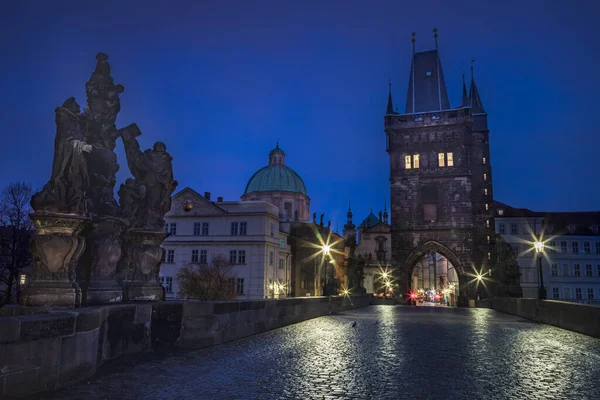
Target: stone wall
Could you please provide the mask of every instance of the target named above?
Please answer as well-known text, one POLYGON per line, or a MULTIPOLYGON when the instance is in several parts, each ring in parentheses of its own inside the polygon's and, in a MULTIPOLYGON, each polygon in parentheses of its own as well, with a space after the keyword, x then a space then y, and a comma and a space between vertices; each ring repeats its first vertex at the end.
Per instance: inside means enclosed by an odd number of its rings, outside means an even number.
POLYGON ((176 302, 136 303, 87 307, 70 310, 43 311, 17 307, 0 309, 0 399, 11 398, 66 386, 86 379, 94 375, 100 364, 126 354, 141 353, 170 346, 191 349, 219 344, 249 336, 305 320, 345 310, 370 305, 371 296, 295 298, 276 300, 217 302, 198 302, 186 301, 176 302))
POLYGON ((490 308, 505 313, 518 316, 537 322, 548 324, 594 337, 600 338, 600 306, 581 304, 551 300, 542 300, 527 298, 500 298, 496 297, 476 302, 478 307, 490 308))

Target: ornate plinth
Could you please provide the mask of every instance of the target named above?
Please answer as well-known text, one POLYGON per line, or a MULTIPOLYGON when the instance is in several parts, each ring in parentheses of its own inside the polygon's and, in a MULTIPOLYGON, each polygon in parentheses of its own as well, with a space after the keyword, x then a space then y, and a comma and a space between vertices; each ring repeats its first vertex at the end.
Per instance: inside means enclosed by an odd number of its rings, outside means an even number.
POLYGON ((163 232, 148 231, 135 229, 132 229, 127 232, 125 240, 125 246, 126 255, 120 264, 121 268, 120 275, 122 279, 124 298, 130 301, 158 301, 164 299, 164 291, 158 280, 159 269, 163 252, 161 245, 167 235, 163 232))
POLYGON ((87 238, 87 249, 89 253, 89 262, 87 266, 89 270, 87 274, 85 296, 85 304, 91 305, 118 302, 122 301, 123 295, 121 286, 116 280, 117 265, 122 255, 122 236, 125 232, 127 228, 126 222, 118 218, 108 217, 94 219, 91 231, 87 238))
POLYGON ((74 307, 79 306, 81 301, 81 292, 75 278, 75 267, 85 247, 85 240, 81 235, 83 231, 89 224, 89 218, 73 214, 33 213, 31 219, 37 229, 33 236, 31 245, 33 264, 31 281, 21 295, 21 304, 25 306, 41 306, 74 307))

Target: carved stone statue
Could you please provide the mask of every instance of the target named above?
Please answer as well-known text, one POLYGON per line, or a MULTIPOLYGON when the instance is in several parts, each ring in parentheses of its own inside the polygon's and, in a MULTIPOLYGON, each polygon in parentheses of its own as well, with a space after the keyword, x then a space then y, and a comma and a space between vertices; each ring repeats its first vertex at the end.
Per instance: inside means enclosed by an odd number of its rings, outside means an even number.
POLYGON ((114 187, 116 183, 116 173, 119 169, 116 153, 114 151, 119 133, 115 125, 117 115, 120 110, 120 95, 124 90, 123 85, 115 85, 110 74, 110 67, 107 54, 100 53, 96 56, 97 62, 96 68, 86 85, 87 101, 87 107, 83 114, 83 119, 86 125, 86 141, 93 146, 93 150, 88 156, 88 169, 90 178, 91 196, 93 207, 93 214, 101 216, 117 216, 118 205, 114 197, 114 187))
POLYGON ((86 160, 83 154, 92 151, 92 146, 86 143, 81 129, 80 108, 73 96, 65 101, 63 105, 55 110, 56 116, 55 120, 57 130, 54 145, 54 154, 51 177, 49 181, 41 191, 32 196, 31 205, 36 212, 66 213, 84 215, 88 214, 88 197, 89 185, 86 160))
POLYGON ((320 213, 320 220, 319 224, 322 228, 324 224, 324 222, 323 224, 324 214, 323 212, 321 215, 320 213))
POLYGON ((316 224, 316 213, 313 213, 313 223, 316 224))
POLYGON ((156 142, 151 150, 141 151, 136 137, 142 134, 136 124, 132 124, 121 130, 122 137, 125 148, 129 168, 138 183, 145 188, 145 197, 132 220, 132 228, 136 228, 154 231, 162 231, 164 224, 164 216, 169 210, 171 206, 171 196, 178 183, 173 179, 172 158, 166 151, 166 145, 161 142, 156 142))
POLYGON ((331 221, 329 220, 327 224, 327 229, 330 229, 331 225, 331 221))
POLYGON ((144 199, 146 194, 146 190, 145 186, 141 185, 134 179, 128 178, 124 184, 121 184, 119 191, 118 191, 120 207, 120 217, 131 223, 144 199))

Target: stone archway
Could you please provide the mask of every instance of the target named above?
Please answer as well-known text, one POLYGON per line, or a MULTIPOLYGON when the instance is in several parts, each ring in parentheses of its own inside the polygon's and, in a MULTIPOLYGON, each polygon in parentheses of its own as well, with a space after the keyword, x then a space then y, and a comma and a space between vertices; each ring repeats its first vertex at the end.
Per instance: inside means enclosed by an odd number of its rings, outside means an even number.
POLYGON ((459 294, 458 305, 463 306, 467 305, 469 296, 473 297, 472 288, 470 282, 469 276, 465 267, 466 266, 453 251, 446 246, 434 240, 430 240, 416 247, 408 256, 403 263, 403 270, 401 275, 400 284, 404 293, 410 293, 411 278, 416 264, 428 254, 437 253, 445 257, 454 268, 458 276, 459 286, 459 294))

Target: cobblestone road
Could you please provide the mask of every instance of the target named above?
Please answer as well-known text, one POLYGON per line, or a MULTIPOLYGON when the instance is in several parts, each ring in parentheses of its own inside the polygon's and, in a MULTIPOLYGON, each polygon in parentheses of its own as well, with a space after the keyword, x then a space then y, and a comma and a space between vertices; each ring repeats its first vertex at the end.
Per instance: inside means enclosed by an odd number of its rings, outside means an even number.
POLYGON ((486 309, 460 309, 429 307, 415 307, 372 306, 335 315, 323 317, 209 349, 149 356, 117 361, 106 366, 89 382, 36 398, 49 399, 299 399, 429 399, 600 399, 600 340, 545 325, 541 325, 486 309))

